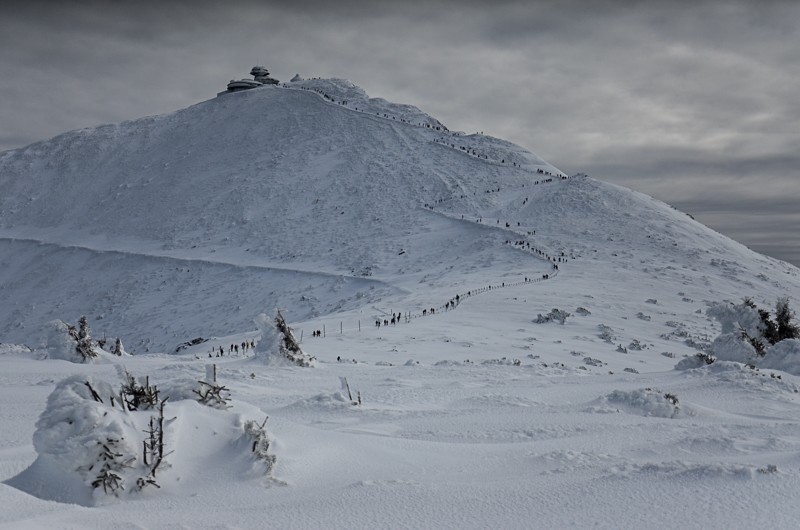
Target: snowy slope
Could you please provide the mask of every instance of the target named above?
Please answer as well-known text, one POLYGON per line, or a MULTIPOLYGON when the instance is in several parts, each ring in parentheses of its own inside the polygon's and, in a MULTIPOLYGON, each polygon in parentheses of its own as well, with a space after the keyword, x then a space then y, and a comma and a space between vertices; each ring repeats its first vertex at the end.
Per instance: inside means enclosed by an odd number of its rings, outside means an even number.
POLYGON ((714 528, 793 528, 800 517, 794 494, 800 486, 800 376, 725 362, 675 371, 676 362, 707 347, 721 329, 706 313, 710 303, 747 297, 767 308, 781 295, 800 300, 800 270, 758 254, 646 195, 583 176, 561 180, 559 171, 522 148, 491 137, 454 133, 416 108, 370 98, 348 81, 315 79, 222 96, 170 115, 70 133, 0 156, 0 344, 0 528, 228 527, 333 528, 714 528), (228 420, 194 416, 185 402, 166 412, 182 419, 171 441, 167 490, 91 508, 57 502, 56 474, 38 459, 32 441, 37 419, 57 383, 73 373, 115 384, 120 366, 112 360, 87 366, 40 358, 37 337, 43 323, 57 317, 73 322, 85 312, 95 335, 121 336, 132 356, 123 360, 127 369, 158 381, 201 380, 212 361, 239 407, 268 415, 275 456, 274 482, 237 475, 242 464, 218 436, 206 449, 183 445, 192 427, 225 434, 228 420), (255 338, 254 316, 280 306, 318 368, 277 367, 243 356, 208 357, 212 350, 255 338), (533 322, 555 307, 571 313, 564 324, 533 322), (340 376, 364 399, 359 407, 342 398, 340 376), (174 355, 173 346, 198 335, 212 339, 174 355), (395 326, 374 325, 399 313, 404 317, 395 326))
MULTIPOLYGON (((12 329, 11 340, 22 340, 15 327, 30 337, 31 326, 55 317, 76 318, 81 311, 108 319, 109 333, 125 333, 140 345, 148 338, 161 348, 195 336, 221 333, 230 323, 239 328, 251 320, 255 307, 291 307, 294 318, 304 318, 349 305, 355 296, 377 299, 391 288, 349 277, 381 280, 387 275, 428 273, 442 275, 451 256, 471 254, 487 265, 501 259, 487 233, 476 238, 459 232, 461 224, 423 212, 425 203, 464 195, 463 209, 471 215, 497 205, 496 198, 483 194, 485 189, 534 182, 535 170, 557 171, 527 152, 525 168, 485 159, 434 142, 443 132, 358 111, 330 102, 313 91, 268 88, 223 96, 170 115, 73 132, 0 156, 0 187, 8 192, 0 196, 0 235, 6 243, 16 238, 16 252, 31 256, 52 268, 43 274, 7 276, 8 299, 25 301, 22 307, 5 307, 0 315, 1 329, 12 329), (141 304, 150 308, 165 330, 153 330, 122 308, 141 304), (237 277, 262 278, 228 292, 214 279, 227 272, 237 277), (189 305, 197 318, 183 326, 168 322, 167 316, 189 305), (284 279, 278 268, 301 276, 302 289, 284 279), (74 288, 77 269, 92 293, 74 288), (142 279, 140 259, 146 259, 152 272, 142 279), (117 289, 116 284, 136 281, 141 287, 117 289), (59 249, 48 245, 72 248, 66 260, 59 249), (157 304, 149 297, 164 284, 157 304), (172 290, 177 281, 196 288, 172 290), (224 329, 213 321, 225 314, 224 329), (99 292, 108 292, 105 305, 98 298, 99 292), (90 259, 84 252, 103 257, 90 259)), ((479 136, 474 144, 491 153, 510 144, 479 136)), ((411 117, 410 107, 382 104, 378 109, 411 117)), ((361 89, 348 86, 356 101, 361 89)))

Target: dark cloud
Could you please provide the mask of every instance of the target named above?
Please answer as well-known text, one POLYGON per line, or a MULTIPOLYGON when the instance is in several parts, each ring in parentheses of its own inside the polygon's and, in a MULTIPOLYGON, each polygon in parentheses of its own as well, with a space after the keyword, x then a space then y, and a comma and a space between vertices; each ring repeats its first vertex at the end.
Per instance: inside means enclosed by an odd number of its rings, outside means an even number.
POLYGON ((130 2, 4 2, 0 8, 0 124, 0 150, 16 147, 72 129, 171 111, 214 96, 230 78, 245 76, 253 64, 265 64, 280 79, 294 75, 351 78, 373 95, 416 105, 458 130, 487 132, 525 146, 568 172, 581 171, 646 192, 686 210, 713 227, 754 247, 799 264, 792 205, 800 199, 797 147, 800 143, 798 84, 800 77, 800 6, 796 2, 516 1, 483 2, 447 0, 419 2, 295 0, 274 2, 148 1, 130 2))

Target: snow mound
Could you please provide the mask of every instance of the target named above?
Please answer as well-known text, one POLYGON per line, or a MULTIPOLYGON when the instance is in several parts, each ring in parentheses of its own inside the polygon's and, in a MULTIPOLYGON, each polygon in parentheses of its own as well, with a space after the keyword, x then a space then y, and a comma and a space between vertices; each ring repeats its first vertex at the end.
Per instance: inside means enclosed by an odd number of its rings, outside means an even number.
MULTIPOLYGON (((794 403, 797 395, 800 391, 800 387, 791 376, 785 376, 778 373, 768 371, 767 367, 757 367, 736 362, 718 360, 712 364, 702 366, 695 369, 687 370, 683 373, 688 377, 709 378, 735 388, 738 393, 756 395, 767 395, 776 400, 794 403)), ((775 371, 781 368, 774 368, 775 371)))
MULTIPOLYGON (((45 500, 93 506, 144 495, 180 493, 186 487, 191 487, 193 476, 208 470, 223 467, 240 481, 268 476, 275 457, 268 454, 269 442, 260 420, 264 414, 250 405, 236 404, 232 410, 220 410, 204 406, 193 399, 162 401, 160 406, 132 410, 122 406, 119 391, 106 382, 82 375, 74 375, 60 382, 48 398, 46 408, 37 421, 32 443, 38 456, 30 467, 8 481, 9 485, 45 500)), ((180 383, 174 395, 182 395, 180 383)), ((169 392, 168 384, 161 395, 169 392)))
POLYGON ((616 390, 595 401, 588 411, 605 413, 616 412, 623 412, 650 417, 673 418, 679 414, 680 410, 677 399, 656 389, 647 388, 634 390, 629 392, 616 390))
POLYGON ((779 370, 795 375, 800 375, 800 339, 784 339, 773 346, 767 349, 765 356, 761 358, 757 365, 759 368, 779 370))

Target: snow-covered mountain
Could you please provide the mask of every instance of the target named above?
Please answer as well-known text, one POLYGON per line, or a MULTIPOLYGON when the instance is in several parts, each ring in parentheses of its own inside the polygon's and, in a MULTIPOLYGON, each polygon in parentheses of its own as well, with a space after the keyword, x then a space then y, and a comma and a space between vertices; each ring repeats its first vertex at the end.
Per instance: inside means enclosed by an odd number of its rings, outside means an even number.
POLYGON ((620 274, 640 274, 656 283, 665 276, 705 278, 725 298, 746 292, 744 283, 797 283, 794 268, 754 254, 646 196, 587 178, 560 181, 561 172, 525 149, 492 137, 455 133, 414 107, 370 98, 350 81, 317 79, 223 95, 172 114, 72 132, 0 155, 0 243, 3 266, 0 273, 6 304, 0 305, 0 329, 6 341, 32 341, 42 323, 55 318, 74 319, 84 312, 102 331, 127 338, 134 350, 165 350, 184 340, 248 329, 254 315, 268 308, 283 307, 293 322, 394 298, 409 311, 417 307, 420 286, 465 289, 483 282, 469 279, 469 270, 496 276, 547 273, 550 264, 503 242, 520 239, 551 255, 570 257, 570 278, 594 273, 597 261, 612 262, 620 274))
MULTIPOLYGON (((627 528, 794 527, 800 515, 792 492, 800 486, 800 378, 794 343, 762 369, 720 360, 707 366, 697 358, 722 330, 709 306, 746 297, 771 310, 779 296, 800 300, 800 270, 754 252, 650 196, 581 175, 569 177, 524 148, 487 136, 458 133, 414 107, 371 98, 348 80, 312 79, 222 95, 173 114, 72 132, 0 156, 0 528, 218 527, 343 528, 545 528, 582 527, 627 528), (154 489, 129 487, 119 498, 91 485, 97 436, 113 439, 119 474, 131 485, 147 463, 138 453, 150 414, 92 398, 88 388, 110 396, 127 369, 148 379, 172 399, 164 410, 166 456, 154 489), (45 323, 57 318, 72 322, 87 314, 93 336, 121 337, 132 356, 76 365, 53 357, 40 362, 45 323), (253 318, 280 307, 316 368, 272 366, 250 352, 230 355, 234 346, 260 338, 253 318), (218 379, 233 399, 232 410, 205 410, 195 400, 198 382, 218 379), (267 481, 248 451, 276 456, 267 481), (208 339, 174 353, 176 345, 197 337, 208 339), (266 425, 271 445, 257 434, 266 425)), ((744 344, 734 332, 720 348, 744 344)))

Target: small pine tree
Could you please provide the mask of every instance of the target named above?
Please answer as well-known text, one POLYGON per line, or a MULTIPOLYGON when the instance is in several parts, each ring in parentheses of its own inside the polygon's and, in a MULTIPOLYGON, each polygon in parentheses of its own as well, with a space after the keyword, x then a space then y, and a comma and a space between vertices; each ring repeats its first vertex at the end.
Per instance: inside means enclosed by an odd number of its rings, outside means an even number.
POLYGON ((97 357, 97 354, 94 348, 94 343, 91 337, 88 322, 86 316, 81 316, 78 322, 79 326, 76 338, 71 329, 70 334, 77 339, 76 350, 84 360, 97 357))
POLYGON ((778 329, 775 323, 770 318, 769 312, 762 309, 758 309, 758 313, 761 319, 762 324, 762 328, 761 330, 764 337, 770 344, 774 344, 779 341, 778 336, 778 329))
POLYGON ((777 329, 777 338, 776 342, 786 339, 796 338, 800 338, 800 328, 791 322, 795 318, 795 314, 789 306, 789 301, 786 297, 778 299, 776 306, 776 314, 775 318, 777 329))

